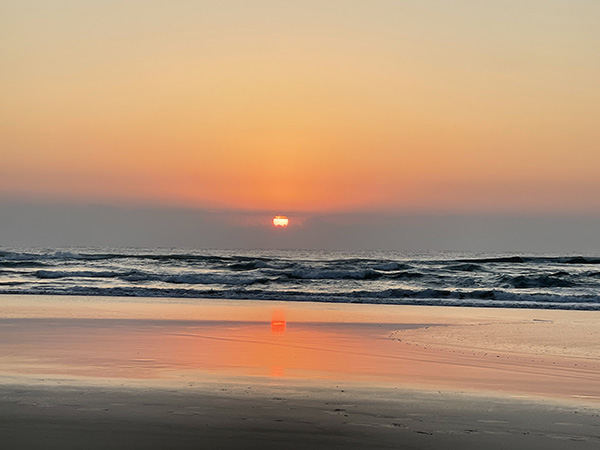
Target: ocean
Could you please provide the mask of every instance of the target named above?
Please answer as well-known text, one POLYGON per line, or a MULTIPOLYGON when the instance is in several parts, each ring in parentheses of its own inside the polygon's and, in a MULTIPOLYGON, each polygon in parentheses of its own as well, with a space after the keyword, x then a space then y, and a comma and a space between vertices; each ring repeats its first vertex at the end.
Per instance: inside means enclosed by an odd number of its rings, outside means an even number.
POLYGON ((415 253, 380 251, 373 252, 311 251, 140 249, 89 248, 32 249, 1 248, 0 253, 0 294, 161 297, 166 299, 201 298, 328 302, 471 307, 541 308, 545 309, 600 310, 600 257, 569 255, 545 255, 438 252, 415 253))

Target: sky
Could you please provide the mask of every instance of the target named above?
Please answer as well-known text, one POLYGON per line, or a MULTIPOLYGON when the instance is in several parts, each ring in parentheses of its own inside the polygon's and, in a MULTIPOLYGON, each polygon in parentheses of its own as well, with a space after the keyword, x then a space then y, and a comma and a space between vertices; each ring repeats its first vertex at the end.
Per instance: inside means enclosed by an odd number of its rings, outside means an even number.
MULTIPOLYGON (((133 223, 148 212, 175 215, 191 230, 183 246, 310 246, 332 243, 317 222, 346 237, 338 246, 385 247, 421 246, 494 248, 515 245, 540 223, 561 232, 539 244, 539 248, 570 248, 572 233, 597 229, 600 204, 600 4, 597 0, 442 1, 438 0, 169 1, 135 0, 3 0, 0 13, 0 245, 78 241, 59 227, 51 233, 53 218, 68 210, 87 224, 133 223), (287 214, 295 227, 295 238, 270 238, 272 230, 263 230, 259 240, 251 231, 266 226, 274 214, 287 214), (449 231, 460 217, 463 223, 480 223, 481 237, 454 239, 449 231), (407 223, 418 223, 425 218, 432 224, 430 235, 406 243, 407 223), (32 213, 43 226, 26 234, 21 225, 32 213), (501 241, 488 221, 515 232, 501 241)), ((177 227, 172 224, 125 242, 118 233, 108 234, 102 244, 137 245, 137 240, 163 245, 177 227)), ((589 249, 596 241, 591 237, 573 246, 589 249)))

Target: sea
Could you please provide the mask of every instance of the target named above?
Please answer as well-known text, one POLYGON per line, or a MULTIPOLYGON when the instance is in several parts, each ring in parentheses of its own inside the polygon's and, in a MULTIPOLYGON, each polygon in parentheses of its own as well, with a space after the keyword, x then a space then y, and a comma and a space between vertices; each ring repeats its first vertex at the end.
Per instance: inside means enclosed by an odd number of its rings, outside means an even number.
POLYGON ((313 250, 215 250, 92 248, 0 248, 0 294, 154 297, 169 299, 231 299, 444 306, 560 309, 571 310, 600 310, 600 257, 587 255, 495 253, 427 252, 418 253, 386 251, 358 252, 313 250))

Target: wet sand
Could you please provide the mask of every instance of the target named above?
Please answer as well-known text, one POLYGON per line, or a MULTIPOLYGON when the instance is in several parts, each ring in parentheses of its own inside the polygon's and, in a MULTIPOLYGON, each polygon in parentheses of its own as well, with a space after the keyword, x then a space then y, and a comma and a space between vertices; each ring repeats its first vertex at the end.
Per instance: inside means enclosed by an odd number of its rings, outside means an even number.
POLYGON ((136 299, 2 296, 0 314, 0 445, 4 448, 434 448, 597 448, 600 442, 600 315, 595 312, 449 308, 227 301, 180 301, 136 299))
POLYGON ((301 387, 221 384, 172 389, 142 387, 56 386, 4 386, 0 388, 0 433, 4 448, 80 449, 85 448, 109 449, 120 448, 132 449, 197 448, 226 449, 230 448, 253 449, 324 449, 329 448, 372 449, 532 449, 597 449, 600 442, 597 411, 549 403, 442 393, 385 389, 301 387))

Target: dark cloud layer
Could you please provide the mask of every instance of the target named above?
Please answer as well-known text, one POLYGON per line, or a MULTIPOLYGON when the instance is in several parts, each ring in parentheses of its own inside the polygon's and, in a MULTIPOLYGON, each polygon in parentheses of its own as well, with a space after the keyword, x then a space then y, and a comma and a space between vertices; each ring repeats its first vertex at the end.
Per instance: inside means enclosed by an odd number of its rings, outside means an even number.
POLYGON ((600 241, 597 237, 600 230, 600 216, 516 215, 455 215, 391 216, 372 214, 309 215, 293 222, 287 229, 275 229, 268 225, 269 216, 232 211, 211 212, 203 210, 86 205, 52 205, 0 202, 0 247, 26 246, 91 246, 276 249, 289 248, 372 250, 382 249, 415 251, 434 250, 553 252, 593 253, 600 251, 600 241))

